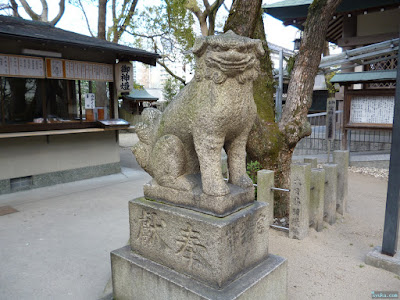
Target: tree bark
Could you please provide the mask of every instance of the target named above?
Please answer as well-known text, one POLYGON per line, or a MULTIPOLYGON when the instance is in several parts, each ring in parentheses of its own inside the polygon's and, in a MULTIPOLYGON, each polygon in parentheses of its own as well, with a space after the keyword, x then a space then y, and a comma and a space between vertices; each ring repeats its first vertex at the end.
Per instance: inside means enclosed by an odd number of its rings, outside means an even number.
POLYGON ((65 10, 65 0, 60 0, 59 5, 59 11, 56 17, 50 22, 53 26, 56 25, 63 15, 65 10))
MULTIPOLYGON (((281 122, 275 123, 274 119, 274 103, 272 93, 273 89, 272 68, 265 68, 268 62, 262 61, 262 73, 259 79, 254 83, 254 96, 258 112, 258 117, 249 136, 247 147, 248 159, 259 161, 264 168, 275 170, 275 186, 288 189, 290 185, 290 168, 294 149, 298 141, 311 133, 311 126, 307 121, 307 113, 312 101, 312 95, 314 82, 318 69, 325 42, 325 38, 328 24, 341 0, 315 0, 310 6, 303 36, 302 44, 290 80, 287 100, 283 112, 281 122)), ((234 0, 224 31, 231 29, 239 34, 253 38, 265 39, 262 34, 264 29, 255 30, 253 28, 259 28, 262 23, 262 19, 259 20, 261 3, 257 0, 234 0), (258 35, 253 34, 258 31, 258 35)), ((289 212, 289 204, 290 194, 280 192, 275 194, 275 201, 274 214, 278 217, 287 216, 289 212)), ((270 57, 268 51, 266 56, 270 57)))
POLYGON ((18 4, 14 1, 16 0, 10 0, 10 4, 13 12, 13 16, 16 17, 20 17, 19 13, 18 12, 18 4))
MULTIPOLYGON (((59 10, 57 15, 53 20, 49 21, 48 18, 48 5, 46 0, 40 0, 40 1, 42 5, 42 11, 40 15, 34 12, 31 7, 26 0, 20 0, 20 2, 25 11, 29 16, 32 20, 38 21, 47 22, 54 26, 60 20, 64 13, 65 9, 65 0, 60 0, 59 5, 59 10)), ((18 6, 15 0, 10 0, 11 5, 13 9, 13 15, 15 16, 19 16, 17 9, 18 9, 18 6)))
POLYGON ((218 10, 224 2, 224 0, 215 0, 211 6, 207 0, 202 0, 205 7, 205 11, 201 11, 201 10, 196 0, 188 0, 185 5, 188 10, 192 12, 199 22, 202 35, 205 36, 214 35, 215 31, 215 21, 216 15, 218 10), (208 18, 208 24, 206 23, 208 18))
POLYGON ((105 40, 106 38, 106 8, 107 0, 99 0, 98 9, 99 9, 98 16, 98 33, 97 38, 105 40))

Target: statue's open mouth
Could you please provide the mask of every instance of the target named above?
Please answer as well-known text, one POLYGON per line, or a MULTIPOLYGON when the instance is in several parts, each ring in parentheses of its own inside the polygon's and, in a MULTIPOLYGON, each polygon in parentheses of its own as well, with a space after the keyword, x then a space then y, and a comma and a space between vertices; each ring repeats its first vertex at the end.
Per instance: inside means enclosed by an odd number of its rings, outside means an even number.
POLYGON ((255 60, 254 56, 250 56, 246 55, 246 56, 238 54, 232 54, 230 55, 215 55, 207 57, 207 62, 211 64, 211 65, 218 66, 219 69, 224 72, 235 71, 242 71, 242 72, 251 67, 254 65, 254 60, 255 60))

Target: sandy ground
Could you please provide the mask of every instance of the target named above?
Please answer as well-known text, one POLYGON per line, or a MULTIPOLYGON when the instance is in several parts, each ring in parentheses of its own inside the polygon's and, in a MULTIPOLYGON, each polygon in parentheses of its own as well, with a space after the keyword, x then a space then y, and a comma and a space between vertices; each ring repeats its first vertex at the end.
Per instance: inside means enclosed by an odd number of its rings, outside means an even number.
POLYGON ((349 189, 348 210, 344 218, 338 216, 337 223, 331 226, 325 222, 325 228, 321 233, 311 229, 308 237, 301 241, 289 239, 285 233, 272 230, 270 232, 270 252, 287 258, 289 263, 289 299, 371 299, 371 291, 395 291, 400 292, 400 277, 387 271, 369 266, 364 263, 365 256, 374 246, 381 245, 382 241, 383 226, 386 198, 387 184, 386 180, 374 178, 370 176, 349 172, 349 189))
MULTIPOLYGON (((0 217, 0 299, 97 299, 102 295, 103 289, 110 275, 109 251, 123 246, 128 238, 128 200, 139 196, 142 192, 141 186, 150 178, 140 170, 129 149, 137 140, 135 134, 120 134, 121 164, 125 167, 123 173, 94 179, 0 196, 0 206, 10 204, 20 212, 0 217)), ((311 229, 308 237, 301 241, 289 239, 285 233, 270 229, 269 244, 270 252, 287 258, 289 265, 288 276, 289 299, 371 299, 371 291, 400 291, 400 277, 387 271, 366 265, 364 261, 365 256, 373 247, 381 244, 386 197, 387 181, 367 175, 349 172, 349 190, 348 211, 344 218, 339 216, 337 223, 331 226, 325 223, 326 228, 320 233, 311 229)))

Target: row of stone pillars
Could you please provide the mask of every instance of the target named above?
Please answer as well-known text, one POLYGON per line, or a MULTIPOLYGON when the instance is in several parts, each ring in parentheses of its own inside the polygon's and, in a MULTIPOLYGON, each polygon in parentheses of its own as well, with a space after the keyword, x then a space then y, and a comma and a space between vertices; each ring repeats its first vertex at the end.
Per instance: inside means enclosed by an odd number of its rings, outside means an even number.
MULTIPOLYGON (((340 151, 333 151, 333 163, 322 164, 322 168, 317 168, 317 158, 312 158, 304 159, 304 163, 293 163, 291 166, 291 174, 289 224, 289 238, 304 239, 308 234, 310 226, 318 231, 322 231, 324 221, 331 225, 336 222, 336 213, 344 215, 347 204, 349 153, 348 151, 340 151)), ((269 206, 268 216, 270 224, 273 224, 274 192, 274 172, 269 170, 260 170, 257 175, 257 200, 263 202, 267 202, 269 206)))

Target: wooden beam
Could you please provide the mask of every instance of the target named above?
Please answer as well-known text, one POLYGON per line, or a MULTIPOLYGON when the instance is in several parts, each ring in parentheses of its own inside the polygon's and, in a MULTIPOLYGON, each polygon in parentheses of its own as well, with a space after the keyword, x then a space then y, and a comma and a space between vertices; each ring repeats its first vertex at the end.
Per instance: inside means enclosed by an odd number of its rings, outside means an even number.
POLYGON ((381 42, 388 40, 397 38, 398 37, 398 33, 388 33, 384 34, 381 34, 365 36, 349 37, 343 37, 338 40, 338 46, 343 47, 349 47, 362 46, 371 44, 381 42))

